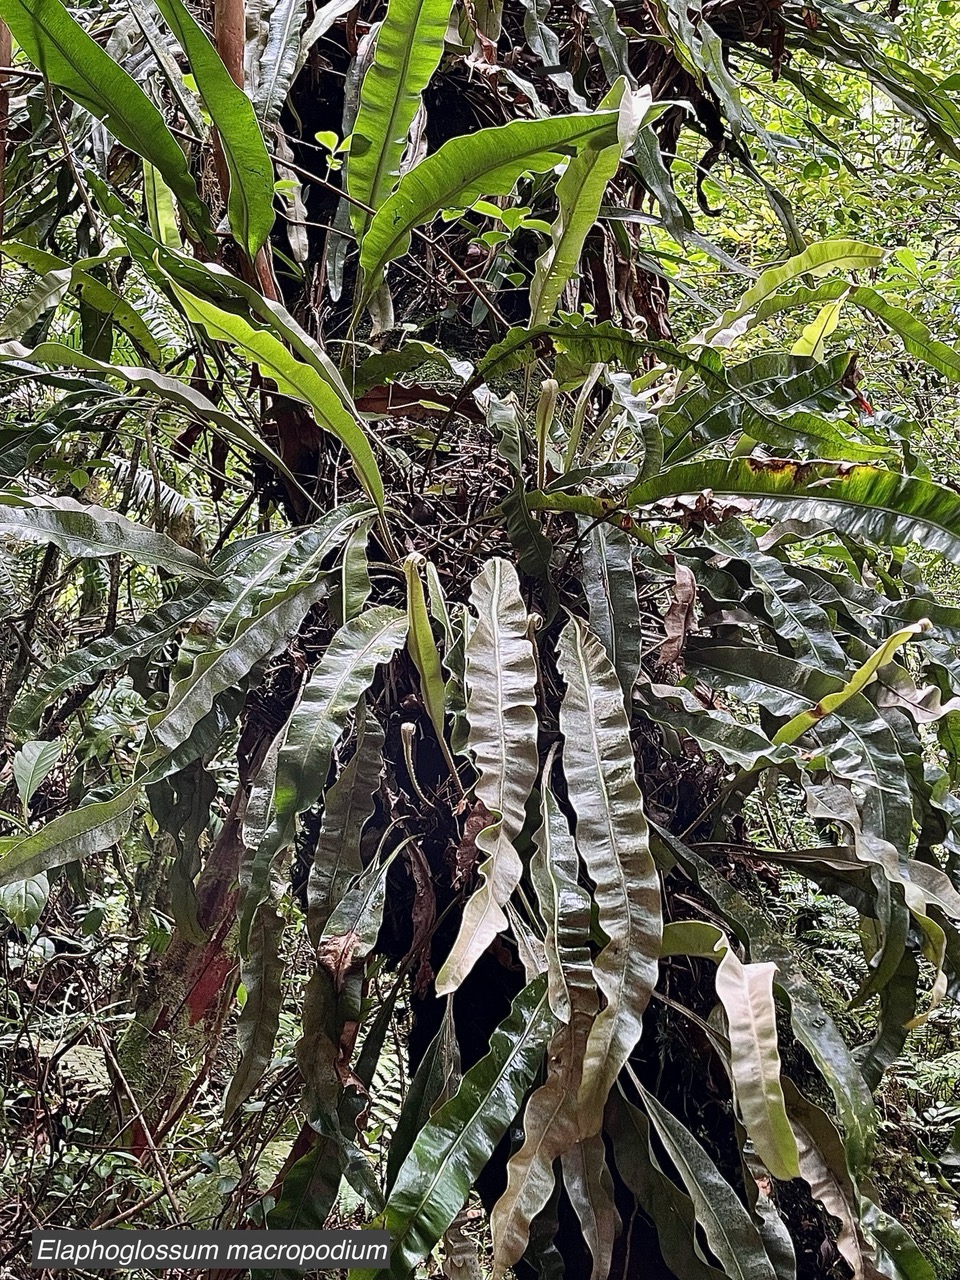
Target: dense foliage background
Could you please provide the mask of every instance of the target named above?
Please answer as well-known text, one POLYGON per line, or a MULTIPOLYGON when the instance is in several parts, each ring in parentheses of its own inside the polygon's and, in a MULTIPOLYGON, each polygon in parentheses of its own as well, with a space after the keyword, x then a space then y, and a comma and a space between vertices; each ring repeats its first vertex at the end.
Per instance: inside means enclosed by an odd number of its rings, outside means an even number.
POLYGON ((750 0, 388 0, 126 1, 0 0, 0 575, 0 965, 0 1272, 24 1277, 32 1227, 387 1225, 395 1243, 390 1276, 796 1280, 950 1280, 960 1274, 960 804, 960 501, 954 480, 958 422, 960 29, 953 1, 876 4, 750 0))

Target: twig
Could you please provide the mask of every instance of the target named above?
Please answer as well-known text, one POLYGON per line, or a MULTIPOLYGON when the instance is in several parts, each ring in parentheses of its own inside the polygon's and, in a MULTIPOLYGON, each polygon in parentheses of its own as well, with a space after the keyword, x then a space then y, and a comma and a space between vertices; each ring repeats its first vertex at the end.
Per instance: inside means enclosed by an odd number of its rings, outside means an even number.
MULTIPOLYGON (((187 1221, 180 1206, 172 1183, 162 1161, 142 1109, 113 1052, 108 1038, 101 1027, 97 1027, 97 1032, 105 1056, 134 1109, 133 1120, 140 1123, 147 1146, 150 1152, 165 1193, 180 1222, 187 1221)), ((88 997, 92 999, 88 990, 88 997)))
MULTIPOLYGON (((412 228, 413 234, 427 245, 436 250, 458 276, 478 297, 493 315, 504 327, 509 328, 510 324, 483 289, 455 260, 440 244, 425 232, 418 228, 412 228)), ((349 195, 340 188, 290 160, 284 160, 284 166, 339 196, 350 204, 374 216, 378 210, 349 195)))

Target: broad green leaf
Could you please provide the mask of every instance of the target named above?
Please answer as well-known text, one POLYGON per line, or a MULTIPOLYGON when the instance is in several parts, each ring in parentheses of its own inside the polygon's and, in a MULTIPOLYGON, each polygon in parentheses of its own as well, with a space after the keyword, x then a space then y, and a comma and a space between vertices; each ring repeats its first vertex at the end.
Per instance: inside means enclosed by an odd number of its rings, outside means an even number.
POLYGON ((21 930, 28 931, 40 919, 49 895, 49 882, 45 873, 40 874, 26 879, 14 881, 0 888, 0 914, 21 930))
POLYGON ((850 301, 876 317, 901 338, 908 352, 922 360, 953 382, 960 382, 960 353, 953 347, 934 338, 930 330, 917 315, 890 302, 878 292, 865 286, 859 286, 850 291, 850 301))
POLYGON ((281 528, 272 532, 230 542, 211 564, 220 579, 220 587, 203 612, 201 621, 208 636, 223 640, 233 634, 279 592, 287 587, 317 579, 324 568, 331 564, 337 551, 354 531, 372 516, 374 508, 368 503, 361 501, 337 506, 308 526, 281 528))
POLYGON ((659 827, 654 829, 658 839, 696 881, 748 947, 751 960, 777 964, 777 985, 789 999, 792 1031, 811 1057, 834 1096, 845 1128, 844 1142, 851 1169, 858 1173, 869 1169, 875 1142, 877 1118, 872 1095, 836 1024, 798 962, 797 956, 762 912, 752 905, 699 854, 659 827))
POLYGON ((799 713, 779 729, 774 738, 774 744, 793 744, 805 733, 819 725, 826 717, 836 712, 865 688, 876 676, 879 669, 892 661, 895 654, 908 641, 930 629, 930 625, 925 619, 897 631, 873 652, 838 690, 823 695, 814 706, 799 713))
POLYGON ((705 330, 701 340, 709 344, 719 337, 736 322, 755 310, 760 304, 799 277, 806 275, 818 276, 833 270, 866 270, 880 266, 886 252, 881 248, 851 240, 838 239, 817 242, 781 265, 766 269, 742 297, 736 307, 726 311, 720 319, 705 330))
POLYGON ((482 882, 465 907, 458 936, 436 979, 438 995, 454 992, 495 937, 508 925, 504 910, 522 875, 522 864, 514 843, 524 825, 526 802, 537 776, 536 668, 532 644, 528 638, 528 615, 520 593, 517 572, 508 562, 497 558, 490 560, 472 584, 471 602, 477 618, 466 646, 466 668, 468 739, 479 776, 474 792, 494 819, 476 838, 477 848, 484 860, 480 866, 482 882))
POLYGON ((28 741, 15 753, 12 765, 12 769, 18 793, 22 804, 25 808, 39 787, 60 759, 63 747, 62 741, 28 741))
POLYGON ((721 929, 715 925, 701 920, 682 920, 668 922, 664 926, 661 944, 661 959, 673 956, 694 956, 711 959, 718 963, 729 948, 729 941, 721 929))
MULTIPOLYGON (((905 929, 898 928, 893 912, 898 905, 902 917, 904 901, 921 932, 924 954, 934 967, 935 977, 931 992, 928 1012, 939 1004, 947 990, 947 979, 944 970, 946 939, 943 928, 928 915, 928 905, 934 904, 955 920, 960 917, 960 898, 946 874, 938 868, 906 858, 910 832, 898 840, 896 829, 891 830, 886 809, 868 793, 859 803, 849 788, 833 781, 818 786, 804 779, 808 812, 814 817, 841 824, 851 830, 858 859, 876 869, 873 876, 885 936, 878 952, 870 961, 871 973, 858 994, 858 1000, 882 987, 900 968, 905 929), (902 892, 902 899, 893 899, 888 884, 902 892)), ((928 1014, 913 1019, 914 1026, 920 1024, 928 1014)))
POLYGON ((250 933, 255 914, 260 906, 277 897, 274 887, 274 848, 265 842, 265 836, 271 826, 273 801, 279 755, 283 739, 282 729, 272 740, 252 781, 243 815, 242 828, 242 852, 237 877, 240 890, 239 905, 239 950, 242 958, 248 956, 250 945, 250 933))
POLYGON ((775 633, 791 642, 796 657, 810 660, 827 671, 838 673, 846 671, 846 658, 836 639, 829 619, 823 609, 813 601, 805 585, 790 574, 778 558, 761 552, 754 536, 738 521, 729 521, 715 529, 706 530, 702 538, 707 545, 723 554, 744 563, 754 584, 763 594, 765 608, 775 633))
POLYGON ((750 327, 789 310, 834 302, 841 296, 845 297, 851 290, 850 283, 842 279, 826 280, 812 289, 803 285, 788 291, 774 293, 768 296, 759 304, 750 321, 750 327))
POLYGON ((714 752, 727 763, 749 771, 788 761, 796 756, 789 747, 775 747, 758 729, 742 723, 727 714, 704 707, 692 691, 683 687, 657 684, 641 685, 644 714, 653 721, 677 732, 689 734, 706 752, 714 752))
MULTIPOLYGON (((663 465, 665 439, 661 420, 649 410, 648 406, 634 390, 634 378, 630 373, 613 371, 607 367, 604 378, 612 394, 614 403, 622 408, 623 412, 619 420, 632 434, 635 441, 642 446, 642 459, 637 480, 659 473, 663 465)), ((567 458, 572 459, 573 450, 569 446, 573 442, 572 437, 567 449, 567 458)))
POLYGON ((630 371, 640 370, 644 357, 655 355, 669 365, 684 369, 697 369, 700 362, 692 355, 683 353, 667 342, 656 342, 638 338, 631 332, 609 322, 594 324, 577 320, 533 327, 513 327, 500 342, 491 346, 478 364, 476 377, 485 379, 524 366, 531 358, 531 353, 547 342, 559 353, 572 355, 585 370, 598 363, 617 362, 630 371))
POLYGON ((31 878, 110 847, 125 835, 133 819, 140 790, 140 784, 134 784, 110 799, 81 806, 51 821, 38 831, 26 837, 6 837, 0 844, 0 887, 22 880, 31 878))
POLYGON ((263 602, 255 612, 241 622, 234 636, 222 644, 214 646, 198 656, 188 674, 173 684, 166 708, 150 717, 151 732, 161 746, 172 750, 189 736, 193 728, 211 708, 220 693, 241 683, 257 663, 279 651, 299 628, 310 609, 329 593, 329 582, 323 577, 312 580, 308 575, 305 580, 283 588, 263 602))
POLYGON ((556 604, 556 591, 550 573, 553 545, 543 533, 540 520, 530 512, 526 497, 526 486, 519 473, 514 482, 513 489, 503 500, 502 507, 504 522, 509 539, 516 552, 517 565, 521 572, 539 582, 545 599, 547 618, 552 617, 556 604))
MULTIPOLYGON (((339 903, 334 908, 325 926, 316 950, 318 964, 328 972, 338 993, 342 991, 355 971, 360 970, 373 948, 382 924, 387 888, 387 878, 394 859, 414 838, 408 837, 380 862, 374 861, 365 867, 339 903)), ((360 989, 354 995, 357 1006, 354 1015, 359 1016, 360 989)))
POLYGON ((508 195, 524 172, 546 173, 563 158, 586 147, 612 146, 617 140, 617 113, 612 111, 535 120, 519 120, 452 139, 409 171, 376 214, 363 241, 360 260, 365 276, 364 301, 372 296, 387 263, 405 252, 413 229, 430 221, 441 210, 452 208, 466 209, 483 196, 508 195))
MULTIPOLYGON (((536 263, 530 289, 530 326, 549 322, 567 283, 578 270, 584 242, 596 221, 607 184, 617 171, 623 152, 631 146, 641 121, 644 108, 650 104, 650 93, 636 93, 620 78, 602 101, 600 109, 619 108, 621 123, 617 138, 609 147, 584 147, 569 160, 556 186, 559 212, 551 227, 551 244, 536 263)), ((605 0, 612 15, 612 4, 605 0)))
POLYGON ((210 935, 199 922, 200 906, 195 884, 202 867, 201 843, 209 825, 210 809, 218 790, 217 783, 199 756, 187 766, 155 784, 145 787, 150 813, 158 828, 154 838, 154 849, 167 855, 167 892, 170 914, 180 935, 190 946, 205 947, 210 935))
POLYGON ((32 326, 43 312, 57 304, 68 291, 76 294, 80 301, 116 323, 133 341, 144 358, 160 364, 162 353, 147 323, 134 305, 92 274, 88 267, 97 265, 106 255, 72 264, 63 259, 32 246, 9 242, 2 246, 3 255, 43 274, 36 288, 7 311, 0 332, 0 340, 17 339, 32 326))
POLYGON ((695 1208, 697 1220, 703 1229, 710 1248, 732 1280, 778 1280, 756 1227, 734 1191, 694 1135, 651 1094, 641 1089, 642 1099, 650 1121, 681 1178, 695 1208))
POLYGON ((938 1280, 937 1273, 906 1229, 866 1195, 862 1193, 860 1204, 860 1223, 877 1255, 878 1267, 882 1275, 899 1280, 938 1280))
POLYGON ((523 1255, 529 1244, 532 1222, 549 1201, 555 1187, 554 1162, 578 1144, 577 1092, 581 1081, 585 1044, 599 1004, 589 951, 590 901, 577 881, 578 863, 576 845, 548 781, 543 782, 543 822, 536 835, 531 871, 546 929, 548 1000, 560 1023, 549 1045, 547 1079, 530 1097, 523 1117, 524 1142, 507 1164, 507 1186, 491 1213, 491 1229, 494 1245, 494 1274, 499 1276, 523 1255))
MULTIPOLYGON (((668 468, 660 475, 637 486, 627 495, 626 506, 645 506, 666 498, 711 491, 719 496, 732 495, 757 499, 757 515, 823 521, 841 533, 886 545, 905 545, 916 540, 929 550, 960 557, 960 498, 947 488, 876 466, 745 458, 728 461, 711 460, 668 468)), ((531 507, 550 506, 538 495, 530 495, 531 507)), ((604 515, 603 500, 596 499, 588 509, 604 515)))
POLYGON ((826 340, 837 329, 845 299, 841 297, 824 306, 812 322, 803 329, 801 336, 794 344, 791 354, 801 356, 809 356, 818 361, 823 360, 826 340))
POLYGON ((451 354, 430 343, 411 338, 404 341, 402 346, 368 355, 354 367, 344 370, 353 394, 359 396, 377 386, 396 381, 404 374, 413 372, 427 365, 437 364, 446 367, 454 377, 465 379, 472 371, 472 364, 454 358, 451 354))
POLYGON ((176 543, 165 534, 159 534, 113 511, 94 505, 87 505, 69 498, 30 498, 4 491, 0 496, 0 533, 6 537, 33 542, 50 542, 72 556, 100 558, 116 554, 127 555, 140 565, 158 566, 174 574, 206 578, 212 576, 200 556, 176 543))
POLYGON ((595 979, 607 1002, 590 1031, 578 1099, 578 1114, 582 1137, 600 1131, 605 1099, 641 1035, 641 1017, 657 981, 662 922, 659 880, 650 852, 642 797, 634 774, 634 756, 619 679, 602 646, 579 619, 571 618, 560 637, 557 665, 566 685, 560 712, 560 726, 563 737, 563 768, 576 821, 576 843, 595 890, 599 925, 608 940, 594 963, 595 979))
MULTIPOLYGON (((140 29, 145 44, 155 59, 160 81, 163 85, 164 101, 168 101, 165 90, 175 99, 179 126, 193 139, 201 140, 205 137, 207 125, 199 103, 193 81, 188 86, 189 72, 180 65, 175 43, 164 30, 160 15, 150 0, 129 0, 129 10, 140 29)), ((104 213, 113 213, 116 206, 111 202, 103 202, 104 213)), ((109 40, 106 47, 111 53, 117 46, 114 40, 109 40)), ((95 187, 99 198, 105 188, 95 187)), ((121 51, 125 46, 125 41, 118 46, 121 51)))
POLYGON ((274 221, 273 203, 274 189, 273 167, 250 99, 234 81, 213 45, 181 0, 154 0, 187 57, 200 95, 218 133, 230 175, 227 209, 231 230, 252 261, 268 237, 274 221))
MULTIPOLYGON (((227 438, 260 454, 299 489, 297 479, 275 452, 246 425, 226 412, 219 409, 201 393, 186 383, 155 370, 133 366, 120 366, 98 361, 60 343, 42 343, 32 350, 15 343, 3 344, 0 348, 0 361, 7 363, 34 362, 38 364, 95 371, 105 376, 115 377, 139 389, 148 391, 183 409, 202 422, 210 422, 222 430, 227 438)), ((47 376, 43 370, 36 370, 35 376, 40 380, 47 376)))
POLYGON ((286 1171, 278 1200, 268 1214, 267 1221, 271 1230, 323 1230, 338 1194, 342 1177, 342 1155, 335 1137, 320 1133, 314 1140, 315 1145, 286 1171))
POLYGON ((544 71, 565 95, 571 107, 577 110, 586 110, 586 102, 575 86, 571 73, 563 67, 560 51, 559 33, 546 23, 551 8, 550 0, 522 0, 524 33, 528 47, 538 58, 544 71))
POLYGON ((367 553, 367 546, 369 539, 369 527, 364 523, 348 538, 343 551, 339 579, 340 618, 342 622, 350 621, 365 609, 372 590, 367 553))
MULTIPOLYGON (((267 1223, 271 1229, 323 1229, 335 1201, 345 1167, 352 1160, 343 1136, 343 1129, 355 1124, 360 1109, 353 1100, 359 1098, 360 1107, 368 1093, 351 1090, 349 1095, 342 1092, 335 1117, 325 1118, 314 1146, 289 1169, 283 1179, 282 1190, 276 1205, 268 1212, 267 1223)), ((395 1007, 396 985, 393 997, 387 997, 371 1026, 355 1063, 354 1072, 364 1091, 369 1091, 395 1007)), ((304 1136, 317 1130, 312 1124, 301 1130, 304 1136)), ((308 1061, 312 1054, 313 1045, 305 1046, 308 1061)))
POLYGON ((624 1098, 618 1088, 611 1093, 606 1114, 606 1127, 612 1139, 615 1161, 619 1174, 655 1227, 662 1256, 672 1274, 688 1280, 720 1280, 725 1274, 703 1260, 696 1239, 696 1215, 693 1202, 660 1167, 651 1141, 650 1126, 645 1115, 624 1098))
POLYGON ((265 297, 261 291, 216 263, 199 261, 184 254, 165 249, 144 235, 142 231, 126 223, 123 228, 135 257, 145 269, 153 268, 159 283, 167 289, 173 281, 189 293, 225 311, 248 311, 255 329, 257 320, 265 322, 277 337, 290 347, 295 354, 333 388, 349 412, 354 413, 353 400, 336 366, 321 346, 281 304, 265 297))
MULTIPOLYGON (((852 373, 850 352, 843 352, 822 364, 776 352, 752 357, 740 364, 721 368, 712 367, 706 352, 696 369, 701 385, 681 395, 674 407, 659 414, 659 422, 666 439, 669 464, 688 460, 711 442, 727 439, 738 430, 743 432, 735 456, 745 454, 752 439, 764 444, 769 452, 785 456, 799 452, 820 459, 838 459, 846 463, 880 461, 898 456, 890 446, 855 439, 851 430, 849 400, 843 383, 852 373)), ((643 478, 656 473, 646 469, 643 478)))
MULTIPOLYGON (((879 834, 897 848, 907 850, 912 824, 912 806, 905 766, 892 732, 878 711, 862 693, 853 693, 812 731, 834 774, 865 786, 880 810, 877 821, 880 825, 879 834)), ((775 715, 789 717, 827 697, 843 691, 844 681, 819 669, 768 650, 752 650, 747 664, 742 647, 707 645, 690 649, 688 667, 735 694, 748 706, 762 705, 775 715)))
POLYGON ((356 527, 374 512, 368 504, 345 504, 305 530, 289 530, 233 541, 210 562, 211 577, 199 587, 185 584, 175 596, 157 610, 70 655, 44 673, 13 707, 10 724, 24 734, 39 720, 45 706, 75 686, 95 682, 101 675, 124 666, 127 662, 149 656, 200 614, 199 628, 210 640, 210 647, 228 640, 242 623, 256 615, 271 596, 317 571, 356 527))
POLYGON ((743 1164, 747 1172, 753 1175, 753 1181, 744 1181, 748 1203, 752 1202, 753 1215, 766 1250, 779 1280, 797 1280, 797 1254, 792 1233, 784 1216, 771 1194, 773 1187, 768 1191, 763 1169, 749 1152, 744 1152, 743 1164), (756 1188, 756 1197, 754 1202, 754 1188, 756 1188))
MULTIPOLYGON (((361 81, 359 106, 351 134, 346 170, 346 189, 350 198, 377 211, 397 184, 408 135, 421 102, 421 95, 440 63, 451 9, 450 0, 391 0, 377 32, 373 58, 361 81)), ((358 241, 362 243, 372 216, 364 209, 353 205, 349 213, 358 241)))
POLYGON ((279 1025, 284 967, 280 951, 285 919, 273 903, 261 903, 255 913, 248 937, 248 944, 241 968, 241 977, 246 993, 246 999, 237 1020, 235 1037, 242 1057, 231 1079, 224 1103, 223 1115, 225 1123, 253 1091, 269 1066, 279 1025))
POLYGON ((322 823, 307 883, 307 916, 309 933, 314 946, 318 944, 331 913, 344 896, 350 881, 362 871, 360 846, 363 829, 375 812, 374 797, 379 786, 383 767, 383 730, 372 712, 366 710, 359 719, 356 751, 325 795, 322 823))
POLYGON ((632 543, 627 534, 607 523, 603 522, 587 529, 583 547, 583 586, 589 609, 591 629, 601 642, 617 673, 628 707, 639 675, 641 652, 641 626, 636 580, 632 560, 632 543))
POLYGON ((459 1055, 452 1015, 452 1001, 448 999, 440 1028, 417 1067, 409 1086, 399 1117, 391 1133, 387 1159, 387 1188, 392 1188, 403 1163, 433 1112, 449 1098, 459 1085, 461 1077, 459 1055))
POLYGON ((209 212, 200 197, 183 152, 160 113, 136 82, 84 31, 59 0, 0 0, 0 17, 9 26, 18 44, 46 78, 105 124, 118 141, 153 164, 176 195, 198 233, 212 246, 209 212))
POLYGON ((618 22, 616 8, 612 0, 577 0, 578 7, 586 15, 591 36, 596 45, 602 67, 609 83, 613 85, 620 76, 626 77, 629 84, 633 79, 629 61, 628 37, 618 22))
POLYGON ((378 666, 390 661, 405 639, 407 626, 406 615, 391 607, 382 604, 364 612, 337 631, 306 686, 298 706, 287 727, 285 740, 279 757, 274 798, 275 817, 264 842, 277 851, 291 842, 296 815, 311 806, 325 790, 333 749, 343 731, 348 717, 372 682, 378 666))
POLYGON ((182 245, 182 241, 176 215, 176 208, 172 192, 156 168, 147 161, 143 161, 144 183, 144 201, 151 232, 154 238, 166 246, 179 249, 182 245))
POLYGON ((803 1095, 791 1079, 787 1078, 783 1081, 787 1112, 797 1140, 799 1154, 800 1174, 807 1183, 813 1196, 840 1224, 836 1247, 853 1272, 854 1280, 882 1280, 882 1273, 877 1270, 875 1255, 862 1231, 859 1220, 858 1193, 848 1171, 841 1137, 827 1114, 803 1095))
POLYGON ((296 1046, 295 1056, 304 1085, 302 1106, 312 1128, 333 1143, 320 1157, 320 1166, 311 1176, 311 1183, 319 1176, 321 1183, 311 1204, 301 1206, 300 1212, 309 1215, 307 1221, 315 1221, 321 1213, 328 1214, 348 1158, 347 1141, 340 1124, 344 1096, 343 1087, 336 1070, 340 1038, 344 1028, 340 997, 331 972, 315 963, 303 994, 301 1017, 302 1034, 296 1046))
POLYGON ((568 1024, 576 1012, 591 1019, 598 1005, 588 945, 590 930, 590 898, 579 882, 579 861, 576 844, 545 772, 542 788, 543 821, 535 835, 530 870, 542 917, 546 925, 545 948, 547 961, 548 991, 551 1009, 561 1023, 568 1024))
POLYGON ((200 325, 211 338, 225 342, 256 362, 264 373, 275 381, 280 391, 306 403, 312 411, 319 425, 336 437, 348 451, 360 484, 382 512, 384 499, 383 483, 369 440, 355 413, 347 408, 336 385, 325 377, 316 364, 309 364, 294 357, 276 336, 264 329, 255 328, 242 316, 218 308, 205 299, 186 291, 175 281, 170 281, 190 320, 200 325))
POLYGON ((716 977, 717 992, 727 1016, 731 1049, 731 1064, 735 1094, 744 1125, 760 1159, 775 1178, 787 1180, 800 1176, 797 1145, 786 1115, 781 1080, 773 985, 774 963, 742 963, 729 946, 719 964, 716 977))
POLYGON ((242 690, 230 689, 221 694, 210 711, 198 722, 186 742, 179 744, 172 752, 164 752, 155 757, 141 779, 144 786, 150 786, 163 781, 181 772, 195 761, 209 759, 217 752, 225 735, 237 721, 242 711, 244 694, 242 690))
MULTIPOLYGON (((456 1094, 427 1123, 401 1167, 381 1223, 391 1234, 391 1275, 400 1278, 428 1254, 461 1209, 476 1178, 520 1108, 524 1095, 542 1060, 546 1043, 554 1024, 548 1005, 544 977, 527 986, 514 1000, 510 1014, 491 1035, 489 1053, 466 1073, 456 1094)), ((376 1273, 358 1270, 358 1280, 371 1280, 376 1273)))
POLYGON ((457 771, 446 740, 444 720, 445 714, 445 687, 439 654, 433 634, 420 572, 426 559, 418 553, 412 553, 405 558, 403 567, 407 592, 407 610, 408 622, 407 647, 418 673, 422 699, 437 737, 438 743, 453 778, 458 781, 457 771))

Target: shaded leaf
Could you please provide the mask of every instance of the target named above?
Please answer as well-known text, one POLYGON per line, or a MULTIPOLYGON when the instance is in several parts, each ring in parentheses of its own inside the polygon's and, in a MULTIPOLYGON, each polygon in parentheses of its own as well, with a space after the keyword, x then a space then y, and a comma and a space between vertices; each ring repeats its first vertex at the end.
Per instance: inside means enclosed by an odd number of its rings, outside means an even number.
MULTIPOLYGON (((15 364, 26 361, 35 361, 39 364, 95 371, 105 376, 115 377, 137 388, 146 390, 185 410, 200 421, 212 423, 222 430, 227 438, 258 453, 298 488, 297 480, 275 452, 244 423, 217 407, 196 389, 177 379, 154 370, 135 366, 121 366, 98 361, 63 344, 53 342, 42 344, 30 351, 16 342, 0 345, 0 361, 15 364)), ((30 371, 39 380, 50 380, 57 376, 41 370, 30 371)))
POLYGON ((554 1161, 579 1143, 577 1092, 581 1081, 585 1044, 599 1004, 589 950, 590 900, 577 881, 578 861, 575 843, 549 783, 543 783, 543 821, 535 837, 535 851, 531 860, 531 874, 547 929, 546 940, 548 997, 551 1008, 560 1022, 548 1049, 547 1079, 530 1097, 523 1117, 524 1142, 507 1164, 507 1186, 491 1213, 491 1228, 494 1244, 494 1274, 499 1275, 520 1258, 528 1247, 533 1221, 549 1202, 555 1186, 554 1161))
POLYGON ((427 562, 417 552, 405 557, 403 568, 406 582, 408 623, 407 646, 418 673, 422 699, 437 737, 438 742, 452 776, 458 781, 456 767, 447 745, 444 722, 445 712, 445 684, 442 673, 439 653, 433 634, 420 572, 421 565, 427 562))
POLYGON ((256 911, 248 936, 248 946, 241 968, 241 980, 246 991, 246 998, 236 1024, 236 1036, 241 1055, 240 1062, 230 1082, 224 1105, 224 1122, 228 1120, 242 1103, 250 1096, 269 1065, 279 1025, 284 965, 280 952, 281 940, 285 922, 283 916, 272 903, 262 903, 256 911))
POLYGON ((614 1243, 622 1224, 615 1206, 613 1181, 607 1164, 603 1137, 598 1133, 589 1138, 579 1140, 574 1146, 562 1154, 561 1161, 564 1183, 580 1223, 583 1234, 593 1260, 590 1280, 605 1280, 609 1276, 614 1243))
POLYGON ((787 1111, 798 1142, 800 1173, 809 1186, 811 1193, 840 1224, 836 1247, 853 1272, 854 1280, 880 1280, 881 1273, 876 1268, 874 1254, 861 1229, 859 1219, 858 1193, 847 1169, 843 1143, 832 1122, 825 1112, 807 1099, 788 1077, 784 1082, 787 1111))
POLYGON ((325 793, 322 823, 307 883, 307 918, 311 941, 317 946, 331 913, 342 899, 351 879, 362 871, 360 848, 363 829, 375 812, 374 797, 379 786, 383 767, 383 730, 372 712, 365 710, 359 724, 356 750, 338 778, 325 793))
POLYGON ((209 242, 211 238, 209 215, 200 197, 183 152, 160 113, 133 78, 83 30, 59 0, 0 0, 0 17, 10 27, 20 47, 49 80, 104 123, 118 141, 153 164, 176 195, 199 233, 209 242))
POLYGON ((289 722, 279 758, 274 799, 274 820, 265 837, 265 853, 285 847, 292 839, 295 816, 313 804, 325 790, 333 748, 342 733, 348 716, 373 680, 378 666, 389 661, 404 642, 407 626, 405 614, 383 604, 370 609, 344 625, 333 637, 304 690, 300 702, 289 722))
MULTIPOLYGON (((383 1217, 383 1226, 391 1232, 392 1249, 390 1274, 400 1278, 429 1253, 460 1210, 476 1178, 519 1109, 524 1095, 540 1063, 553 1023, 547 1000, 545 978, 528 986, 515 998, 509 1015, 492 1034, 489 1053, 466 1073, 456 1094, 425 1125, 400 1170, 383 1217)), ((359 1270, 359 1280, 369 1280, 375 1273, 359 1270)))
POLYGON ((611 1091, 607 1109, 607 1129, 611 1135, 618 1172, 656 1228, 661 1254, 672 1273, 687 1280, 717 1280, 725 1274, 703 1260, 696 1239, 696 1214, 693 1201, 663 1171, 654 1152, 647 1117, 623 1097, 619 1089, 611 1091))
POLYGON ((709 1246, 732 1280, 778 1280, 757 1229, 735 1192, 693 1134, 646 1090, 641 1090, 644 1105, 650 1120, 682 1180, 695 1207, 697 1220, 703 1228, 709 1246))
POLYGON ((634 775, 634 757, 620 686, 613 667, 601 645, 580 620, 571 617, 559 640, 558 667, 566 685, 559 718, 564 740, 563 766, 576 819, 576 842, 587 871, 595 885, 599 924, 608 940, 594 963, 595 979, 607 1002, 589 1033, 578 1101, 581 1134, 586 1137, 600 1130, 606 1097, 640 1036, 642 1015, 657 981, 662 922, 659 881, 650 853, 642 797, 634 775))
POLYGON ((39 920, 49 896, 49 882, 45 873, 40 874, 26 879, 13 881, 0 888, 0 913, 15 926, 24 931, 29 931, 39 920))
POLYGON ((71 811, 53 820, 36 832, 23 838, 7 837, 0 843, 0 888, 15 881, 31 878, 110 847, 125 835, 133 819, 140 790, 139 784, 133 784, 109 800, 95 802, 71 811))
POLYGON ((641 653, 641 629, 637 587, 632 560, 632 543, 627 535, 612 525, 602 521, 588 530, 584 543, 582 581, 589 609, 591 629, 603 645, 616 671, 628 706, 639 674, 641 653))
POLYGON ((306 0, 277 0, 270 14, 264 47, 258 53, 256 64, 256 82, 251 96, 257 119, 266 127, 279 125, 281 113, 297 71, 301 45, 301 32, 307 13, 306 0))
POLYGON ((210 571, 199 556, 169 538, 132 521, 117 512, 98 506, 84 504, 69 498, 28 498, 6 493, 0 495, 0 535, 35 542, 51 542, 70 555, 82 557, 106 557, 117 553, 129 556, 141 565, 157 566, 175 574, 188 574, 202 578, 211 577, 210 571))
POLYGON ((55 766, 61 756, 63 744, 57 741, 28 741, 13 756, 12 771, 21 802, 25 808, 44 780, 55 766))
POLYGON ((953 382, 960 382, 960 353, 953 347, 934 338, 930 330, 917 315, 890 302, 875 290, 859 285, 850 292, 851 301, 878 318, 901 338, 908 352, 922 360, 953 382))
POLYGON ((252 615, 241 621, 234 636, 225 643, 208 649, 197 657, 188 674, 173 684, 166 708, 150 718, 150 728, 158 743, 170 751, 187 738, 195 725, 211 708, 220 693, 239 684, 257 663, 279 651, 299 628, 310 609, 329 592, 329 584, 323 577, 311 581, 309 575, 305 581, 296 582, 263 601, 252 615))

